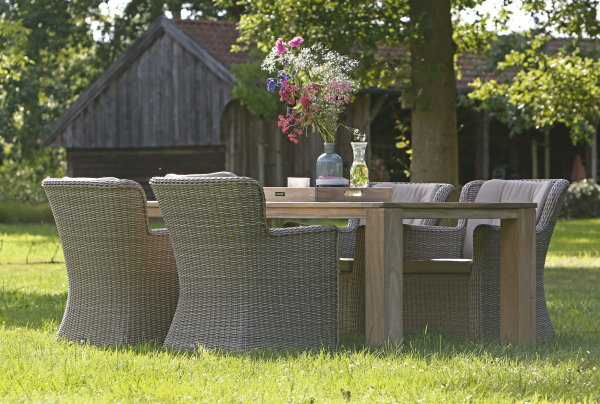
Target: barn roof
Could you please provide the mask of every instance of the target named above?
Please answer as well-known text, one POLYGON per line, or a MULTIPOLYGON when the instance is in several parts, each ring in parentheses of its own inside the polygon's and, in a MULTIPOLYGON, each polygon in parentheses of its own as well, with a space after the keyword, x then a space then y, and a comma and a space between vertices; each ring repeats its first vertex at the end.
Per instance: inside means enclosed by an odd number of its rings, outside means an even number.
POLYGON ((54 124, 49 134, 42 139, 42 144, 49 145, 53 143, 60 134, 110 83, 116 77, 122 72, 162 35, 169 35, 185 49, 198 59, 203 61, 210 70, 221 80, 230 86, 234 85, 234 77, 229 70, 230 65, 246 62, 248 55, 244 53, 236 54, 229 52, 231 46, 237 37, 235 22, 202 20, 187 20, 173 21, 165 17, 160 17, 141 38, 126 50, 124 54, 109 67, 105 73, 90 86, 54 124))
POLYGON ((194 20, 186 19, 188 20, 175 20, 177 27, 224 64, 228 66, 245 63, 249 60, 246 52, 231 52, 231 47, 236 41, 239 35, 234 21, 194 20))

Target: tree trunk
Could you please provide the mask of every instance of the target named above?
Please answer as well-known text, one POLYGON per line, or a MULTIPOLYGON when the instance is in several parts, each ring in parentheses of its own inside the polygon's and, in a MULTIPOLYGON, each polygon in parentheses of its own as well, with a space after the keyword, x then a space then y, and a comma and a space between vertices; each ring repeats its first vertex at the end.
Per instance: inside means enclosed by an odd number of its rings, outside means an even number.
POLYGON ((415 37, 411 42, 411 100, 412 104, 411 119, 413 158, 411 166, 411 182, 440 182, 458 185, 458 145, 456 103, 456 83, 453 60, 455 48, 452 38, 452 29, 450 7, 450 0, 410 0, 410 18, 417 31, 415 37))

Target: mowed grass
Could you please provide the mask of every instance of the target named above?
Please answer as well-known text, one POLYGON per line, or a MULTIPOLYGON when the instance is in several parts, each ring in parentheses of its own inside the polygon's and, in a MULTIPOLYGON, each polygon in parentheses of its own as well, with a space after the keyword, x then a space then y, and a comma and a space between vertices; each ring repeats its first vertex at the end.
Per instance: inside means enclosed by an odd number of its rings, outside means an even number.
MULTIPOLYGON (((548 304, 557 332, 556 338, 533 345, 514 346, 492 341, 466 341, 435 335, 410 335, 400 344, 373 351, 365 348, 358 337, 345 335, 340 349, 333 351, 223 353, 218 351, 203 351, 191 354, 165 351, 150 345, 119 348, 99 348, 55 339, 56 329, 61 319, 66 298, 67 282, 63 264, 6 264, 18 261, 19 256, 3 249, 7 256, 0 266, 0 402, 239 402, 511 402, 599 402, 600 397, 600 219, 558 222, 547 263, 546 278, 548 304)), ((45 237, 48 244, 56 243, 56 230, 51 226, 0 226, 3 241, 18 240, 23 243, 45 237)), ((30 262, 47 261, 40 244, 39 254, 29 253, 30 262)))

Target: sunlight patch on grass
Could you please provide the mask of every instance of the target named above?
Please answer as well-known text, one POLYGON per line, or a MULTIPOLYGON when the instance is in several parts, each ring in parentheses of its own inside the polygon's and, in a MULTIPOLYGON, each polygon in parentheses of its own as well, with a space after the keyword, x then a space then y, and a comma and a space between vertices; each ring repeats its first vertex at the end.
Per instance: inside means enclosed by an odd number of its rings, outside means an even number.
MULTIPOLYGON (((588 245, 600 245, 600 233, 594 228, 600 220, 559 222, 555 236, 562 243, 553 243, 549 253, 545 284, 549 310, 557 332, 556 337, 533 345, 510 345, 488 340, 470 341, 430 334, 406 336, 402 344, 389 345, 379 350, 369 350, 362 345, 363 338, 348 334, 343 336, 344 344, 337 350, 277 352, 267 351, 236 353, 202 350, 196 353, 165 351, 154 345, 113 348, 96 347, 55 338, 66 300, 67 282, 64 264, 10 265, 0 264, 0 402, 155 402, 168 403, 191 402, 382 402, 532 402, 599 402, 600 395, 600 254, 588 245), (577 236, 578 228, 589 233, 577 236)), ((49 243, 58 240, 51 226, 19 227, 6 231, 0 225, 0 232, 7 237, 48 237, 49 243)))

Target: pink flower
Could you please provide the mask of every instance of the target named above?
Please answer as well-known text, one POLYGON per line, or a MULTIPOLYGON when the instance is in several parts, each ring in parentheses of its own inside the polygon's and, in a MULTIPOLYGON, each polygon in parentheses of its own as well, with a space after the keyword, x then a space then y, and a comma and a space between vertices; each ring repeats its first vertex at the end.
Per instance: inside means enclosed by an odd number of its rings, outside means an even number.
POLYGON ((283 81, 281 90, 279 92, 280 97, 280 101, 288 103, 290 105, 296 105, 296 93, 301 87, 297 84, 290 85, 288 81, 283 81))
POLYGON ((287 52, 288 50, 283 43, 283 42, 282 38, 278 38, 276 42, 277 51, 278 55, 281 55, 287 52))
POLYGON ((295 47, 301 45, 304 41, 302 37, 301 36, 297 36, 290 41, 288 43, 290 47, 295 47))

